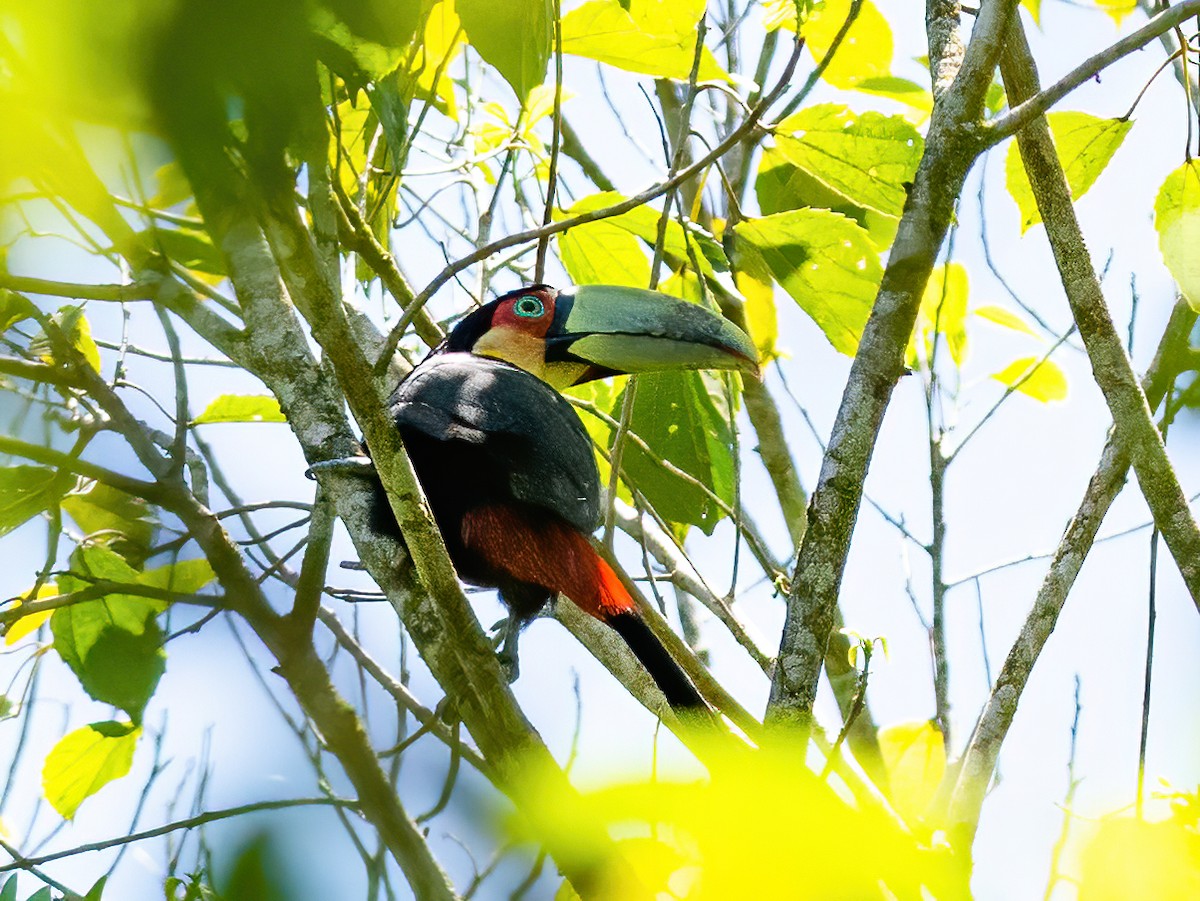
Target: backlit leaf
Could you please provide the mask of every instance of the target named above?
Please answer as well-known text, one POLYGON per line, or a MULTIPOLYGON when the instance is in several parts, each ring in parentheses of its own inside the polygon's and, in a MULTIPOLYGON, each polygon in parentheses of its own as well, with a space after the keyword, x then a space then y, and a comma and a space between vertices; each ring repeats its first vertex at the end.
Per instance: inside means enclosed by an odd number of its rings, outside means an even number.
POLYGON ((1159 246, 1167 266, 1183 294, 1193 309, 1200 311, 1200 161, 1190 160, 1171 173, 1160 188, 1155 204, 1155 226, 1159 236, 1159 246))
MULTIPOLYGON (((79 353, 92 369, 98 372, 101 364, 99 350, 93 338, 89 322, 84 314, 82 306, 68 304, 60 307, 50 318, 62 334, 63 338, 79 353)), ((47 335, 39 332, 30 343, 30 351, 41 356, 46 363, 54 363, 56 358, 47 335)))
POLYGON ((808 107, 780 122, 776 131, 777 150, 783 159, 805 171, 841 196, 862 207, 896 217, 902 214, 907 197, 907 184, 911 183, 924 147, 923 139, 913 126, 901 116, 885 116, 872 111, 857 116, 845 106, 830 103, 808 107))
POLYGON ((650 276, 650 262, 640 241, 628 231, 607 219, 571 228, 558 236, 558 248, 564 266, 575 284, 607 284, 644 287, 648 284, 650 276))
POLYGON ((63 818, 72 819, 82 802, 109 783, 126 775, 130 770, 134 752, 141 730, 129 723, 108 721, 94 723, 72 732, 61 738, 47 756, 43 766, 42 783, 46 799, 63 818))
POLYGON ((950 263, 935 268, 931 273, 924 291, 913 336, 910 340, 907 355, 907 365, 912 366, 932 358, 934 334, 943 336, 955 366, 962 366, 967 344, 966 320, 968 293, 968 276, 965 267, 958 263, 950 263), (916 341, 919 335, 923 343, 924 358, 918 359, 916 341))
POLYGON ((226 275, 224 261, 207 233, 199 230, 182 229, 152 229, 140 233, 139 238, 149 247, 182 267, 212 276, 222 278, 226 275))
MULTIPOLYGON (((562 18, 563 53, 585 57, 632 72, 680 80, 689 78, 695 55, 696 28, 703 5, 687 0, 631 0, 624 6, 617 0, 589 0, 562 18)), ((728 77, 706 46, 702 52, 698 76, 700 80, 720 80, 728 77)))
POLYGON ((0 536, 10 532, 50 506, 56 500, 60 490, 56 471, 48 468, 24 465, 0 467, 0 536))
POLYGON ((276 399, 269 395, 227 395, 216 397, 195 420, 193 424, 202 424, 228 422, 286 422, 285 418, 276 399))
POLYGON ((774 284, 769 270, 759 254, 752 248, 739 249, 739 265, 736 274, 736 286, 745 299, 745 312, 748 329, 758 351, 760 362, 765 364, 776 356, 776 344, 778 337, 778 318, 774 298, 774 284))
POLYGON ((14 325, 25 320, 32 318, 36 312, 36 307, 24 296, 5 289, 0 289, 0 332, 6 331, 14 325))
POLYGON ((853 356, 884 271, 868 235, 854 220, 826 210, 795 210, 757 219, 747 219, 735 226, 738 236, 750 244, 760 253, 773 276, 817 324, 834 347, 843 353, 853 356))
POLYGON ((1164 901, 1183 901, 1200 897, 1200 834, 1176 821, 1146 822, 1128 816, 1101 821, 1081 855, 1081 878, 1078 897, 1095 901, 1117 901, 1129 898, 1160 899, 1164 901))
POLYGON ((1064 371, 1050 359, 1039 362, 1040 358, 1031 356, 1018 359, 996 373, 992 374, 992 378, 1040 402, 1061 401, 1068 396, 1068 384, 1064 371))
POLYGON ((552 12, 549 0, 456 0, 457 13, 470 43, 485 61, 495 68, 513 89, 519 100, 524 101, 529 92, 544 80, 552 42, 552 12))
POLYGON ((867 231, 875 247, 881 250, 887 248, 893 242, 900 218, 882 214, 857 205, 831 189, 807 172, 787 162, 777 147, 771 147, 763 151, 755 184, 755 191, 763 215, 812 207, 834 211, 854 220, 867 231))
MULTIPOLYGON (((1132 120, 1105 119, 1074 111, 1050 112, 1047 117, 1059 158, 1067 177, 1073 200, 1085 194, 1103 171, 1133 125, 1132 120)), ((1008 191, 1017 203, 1021 214, 1021 233, 1042 220, 1021 160, 1016 140, 1010 144, 1006 157, 1006 182, 1008 191)))
MULTIPOLYGON (((12 645, 29 635, 33 634, 45 622, 50 618, 53 610, 46 610, 25 616, 11 623, 5 635, 5 645, 12 645)), ((44 582, 31 600, 39 600, 56 596, 59 592, 57 584, 53 582, 44 582)), ((19 609, 22 601, 18 600, 15 607, 19 609)))
POLYGON ((148 553, 156 525, 153 513, 144 500, 98 481, 83 481, 77 488, 63 498, 62 507, 70 516, 85 536, 95 536, 94 540, 109 544, 125 559, 139 565, 148 553))
MULTIPOLYGON (((861 81, 889 77, 893 53, 893 38, 889 24, 871 0, 863 0, 858 16, 822 76, 828 84, 844 89, 855 88, 861 81)), ((801 33, 814 60, 819 62, 828 55, 835 37, 846 20, 852 6, 852 0, 826 0, 823 4, 816 6, 802 28, 801 33)))
POLYGON ((879 730, 878 736, 880 752, 887 770, 891 800, 897 811, 911 823, 919 822, 928 810, 936 794, 945 770, 946 757, 942 734, 933 723, 926 721, 888 726, 879 730))
POLYGON ((136 580, 140 584, 182 594, 193 594, 215 579, 215 574, 206 557, 179 561, 141 573, 136 580))
POLYGON ((890 99, 908 106, 912 112, 907 118, 919 124, 925 121, 932 112, 933 101, 932 94, 928 88, 910 80, 891 75, 867 78, 857 82, 854 86, 854 90, 890 99))
POLYGON ((984 305, 974 309, 973 312, 976 316, 994 323, 1003 327, 1037 337, 1037 333, 1026 321, 1016 314, 1003 307, 992 305, 984 305))

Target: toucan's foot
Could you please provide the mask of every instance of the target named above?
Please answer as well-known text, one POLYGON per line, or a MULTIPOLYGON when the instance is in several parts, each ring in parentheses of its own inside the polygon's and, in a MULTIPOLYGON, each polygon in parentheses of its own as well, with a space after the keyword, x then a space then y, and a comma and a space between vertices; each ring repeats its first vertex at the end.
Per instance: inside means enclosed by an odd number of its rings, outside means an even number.
POLYGON ((314 479, 328 474, 354 476, 366 478, 376 478, 376 470, 372 459, 364 455, 341 458, 317 462, 311 465, 305 473, 307 478, 314 479))
POLYGON ((518 637, 521 625, 517 619, 511 615, 496 625, 498 630, 494 638, 498 660, 510 684, 514 683, 519 677, 518 637))

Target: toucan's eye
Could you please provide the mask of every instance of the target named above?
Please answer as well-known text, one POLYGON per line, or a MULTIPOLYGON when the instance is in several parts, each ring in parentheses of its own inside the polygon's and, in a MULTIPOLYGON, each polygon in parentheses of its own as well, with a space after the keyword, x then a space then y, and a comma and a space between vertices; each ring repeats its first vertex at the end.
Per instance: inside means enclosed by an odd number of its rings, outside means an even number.
POLYGON ((519 316, 527 318, 536 318, 542 316, 545 311, 543 303, 537 296, 525 295, 516 300, 513 308, 515 313, 519 316))

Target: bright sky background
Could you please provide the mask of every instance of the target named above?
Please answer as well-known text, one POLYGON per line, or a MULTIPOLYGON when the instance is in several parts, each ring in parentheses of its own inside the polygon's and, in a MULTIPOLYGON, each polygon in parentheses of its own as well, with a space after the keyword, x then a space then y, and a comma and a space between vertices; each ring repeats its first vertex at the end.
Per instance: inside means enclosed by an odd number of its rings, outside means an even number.
MULTIPOLYGON (((981 899, 1040 897, 1061 819, 1076 674, 1082 682, 1075 811, 1085 819, 1110 813, 1134 801, 1144 658, 1149 529, 1099 545, 1089 558, 1026 692, 1001 759, 1002 780, 987 802, 976 847, 975 891, 981 899)), ((1020 396, 1010 399, 951 469, 947 489, 947 577, 951 581, 1006 561, 1053 551, 1098 460, 1110 420, 1083 352, 1064 346, 1053 358, 1069 373, 1070 399, 1046 406, 1020 396)), ((166 726, 162 755, 175 761, 152 791, 141 826, 163 822, 187 765, 207 742, 213 771, 207 804, 216 808, 271 797, 312 796, 311 770, 250 673, 222 620, 195 636, 171 642, 167 672, 147 713, 148 727, 166 726)), ((1183 96, 1172 76, 1163 75, 1140 102, 1135 125, 1103 177, 1077 207, 1097 267, 1106 268, 1105 293, 1122 334, 1129 319, 1131 274, 1140 293, 1134 359, 1139 372, 1148 363, 1175 295, 1152 229, 1152 201, 1165 175, 1183 161, 1183 96)), ((559 760, 567 757, 576 723, 573 674, 578 673, 583 705, 574 777, 581 786, 650 771, 656 722, 557 623, 539 620, 523 635, 517 697, 559 760)), ((872 709, 880 725, 928 719, 934 714, 928 646, 905 592, 906 564, 922 608, 928 613, 928 564, 876 512, 864 505, 841 592, 848 627, 866 636, 886 635, 890 655, 876 657, 869 690, 872 709)), ((1200 778, 1199 618, 1165 549, 1159 558, 1158 627, 1147 784, 1194 788, 1200 778)), ((1002 186, 1005 144, 970 175, 961 201, 954 258, 970 270, 972 304, 1014 305, 984 264, 979 235, 979 183, 994 260, 1019 296, 1062 331, 1070 317, 1041 225, 1019 237, 1017 210, 1002 186)), ((923 537, 929 534, 928 455, 920 380, 905 378, 894 394, 866 487, 869 496, 923 537)), ((311 498, 312 488, 286 426, 216 426, 204 430, 245 499, 311 498)), ((825 440, 850 365, 780 290, 782 373, 825 440)), ((12 835, 22 836, 37 805, 40 759, 64 731, 110 715, 103 705, 86 703, 66 667, 48 661, 21 780, 1 814, 12 835)), ((288 823, 301 900, 360 897, 359 864, 330 812, 310 810, 272 819, 288 823), (332 853, 348 854, 344 867, 330 862, 332 853)), ((593 63, 567 58, 567 80, 579 93, 564 110, 620 189, 631 193, 661 174, 623 141, 592 79, 593 63)), ((951 592, 948 605, 954 744, 960 751, 987 692, 975 591, 969 583, 951 592)), ((1041 33, 1029 31, 1045 85, 1117 37, 1111 20, 1091 10, 1045 0, 1041 33)), ((995 674, 1038 589, 1047 561, 1036 560, 986 576, 981 582, 987 653, 995 674)), ((1044 352, 1038 341, 976 322, 964 371, 958 420, 969 428, 1003 392, 988 376, 1014 357, 1044 352)), ((1071 95, 1058 108, 1121 116, 1164 55, 1155 43, 1071 95)), ((63 846, 106 836, 127 819, 151 764, 150 742, 142 743, 131 777, 84 804, 73 827, 57 839, 63 846)), ((764 709, 768 681, 717 623, 703 630, 717 677, 754 713, 764 709)), ((62 279, 111 279, 79 253, 45 240, 25 243, 9 256, 13 273, 55 271, 62 279)), ((414 813, 431 806, 440 791, 444 765, 441 747, 425 739, 405 755, 403 800, 414 813)), ((910 2, 880 0, 897 38, 895 74, 923 81, 923 9, 910 2)), ((738 609, 774 652, 784 608, 743 559, 738 609)), ((604 78, 626 125, 648 149, 658 146, 657 127, 635 77, 609 69, 604 78)), ((160 898, 161 848, 132 848, 106 898, 160 898)), ((460 887, 470 878, 472 864, 447 834, 471 841, 483 827, 454 806, 432 828, 435 851, 460 887)), ((44 527, 35 521, 6 540, 9 564, 0 571, 0 592, 21 593, 43 551, 44 527)), ((779 403, 805 488, 812 490, 821 451, 773 370, 767 382, 779 403)), ((789 552, 765 472, 746 448, 744 496, 781 557, 789 552)), ((1200 491, 1200 417, 1181 416, 1169 436, 1172 457, 1188 496, 1200 491)), ((395 669, 398 652, 394 615, 386 605, 358 605, 359 625, 374 655, 395 669)), ((723 589, 731 575, 731 530, 723 524, 713 538, 689 545, 711 585, 723 589)), ((413 226, 393 246, 416 285, 441 269, 442 255, 413 226)), ((195 370, 193 406, 227 391, 256 391, 255 385, 230 370, 195 370)), ((1100 532, 1105 536, 1149 521, 1136 488, 1124 491, 1100 532)), ((104 869, 100 856, 86 856, 50 871, 82 890, 104 869)), ((688 756, 664 730, 659 736, 659 765, 695 773, 688 756)), ((99 334, 115 334, 117 310, 94 304, 87 310, 99 334)), ((440 695, 412 653, 414 691, 431 705, 440 695)), ((829 91, 813 99, 838 99, 856 109, 887 108, 881 100, 829 91)), ((473 596, 485 627, 502 615, 490 593, 473 596)), ((154 383, 166 369, 134 360, 133 380, 154 383)), ((232 821, 209 831, 220 844, 251 828, 232 821)), ((836 707, 826 694, 818 710, 824 725, 836 730, 836 707)), ((17 723, 0 723, 0 748, 13 746, 17 723)), ((365 577, 348 572, 335 578, 346 586, 369 587, 365 577)), ((45 835, 57 818, 42 807, 37 835, 45 835)), ((341 666, 345 692, 359 698, 350 667, 341 666)), ((515 864, 495 885, 515 885, 524 871, 515 864)), ((334 560, 355 558, 344 536, 334 548, 334 560)), ((380 724, 388 722, 381 694, 370 699, 380 724)), ((184 352, 203 353, 202 343, 187 334, 184 352)), ((140 336, 148 346, 161 343, 153 325, 140 336)), ((464 766, 464 788, 484 785, 464 766)), ((0 657, 0 677, 11 670, 13 657, 0 657)), ((445 309, 463 301, 447 288, 445 309)), ((495 291, 517 286, 502 274, 495 291)), ((1074 897, 1064 883, 1054 897, 1074 897)), ((544 881, 533 898, 550 896, 544 881)))

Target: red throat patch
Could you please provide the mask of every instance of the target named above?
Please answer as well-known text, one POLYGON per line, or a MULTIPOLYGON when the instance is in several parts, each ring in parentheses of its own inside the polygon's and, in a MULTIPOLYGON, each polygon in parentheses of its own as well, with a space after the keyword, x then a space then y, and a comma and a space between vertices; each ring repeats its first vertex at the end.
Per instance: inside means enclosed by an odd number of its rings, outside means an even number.
POLYGON ((522 582, 534 584, 565 595, 588 614, 603 621, 619 613, 636 610, 636 606, 616 574, 591 545, 587 537, 553 514, 498 505, 478 507, 465 514, 462 523, 462 538, 465 545, 483 558, 494 568, 522 582))

